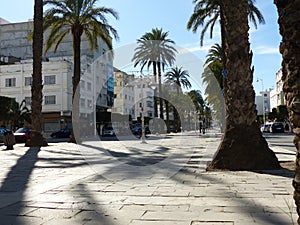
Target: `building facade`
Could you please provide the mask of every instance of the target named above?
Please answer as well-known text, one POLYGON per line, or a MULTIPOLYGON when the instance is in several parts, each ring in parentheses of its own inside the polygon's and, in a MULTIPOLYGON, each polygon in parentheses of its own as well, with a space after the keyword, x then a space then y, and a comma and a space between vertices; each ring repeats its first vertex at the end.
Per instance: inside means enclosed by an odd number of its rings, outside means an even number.
MULTIPOLYGON (((72 39, 69 34, 60 45, 55 53, 53 49, 43 56, 43 107, 42 106, 44 132, 48 133, 66 126, 71 126, 72 100, 73 88, 72 84, 73 68, 73 62, 72 39)), ((29 107, 31 100, 32 48, 32 42, 28 40, 28 36, 32 30, 33 23, 30 21, 22 23, 8 23, 7 21, 0 24, 0 95, 14 98, 20 103, 24 98, 29 107)), ((94 124, 97 119, 101 120, 101 112, 106 112, 113 104, 113 83, 114 76, 112 62, 112 56, 104 42, 98 38, 99 48, 92 52, 88 43, 87 38, 83 35, 81 46, 81 70, 80 93, 80 115, 88 121, 87 126, 94 124)), ((44 42, 46 41, 48 32, 44 33, 44 42)))

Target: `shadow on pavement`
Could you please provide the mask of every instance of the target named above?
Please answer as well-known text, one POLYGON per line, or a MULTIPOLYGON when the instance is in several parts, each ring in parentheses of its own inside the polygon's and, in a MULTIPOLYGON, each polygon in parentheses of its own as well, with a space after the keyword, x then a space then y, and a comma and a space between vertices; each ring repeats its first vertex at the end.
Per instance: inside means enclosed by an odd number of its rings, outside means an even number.
POLYGON ((24 192, 25 192, 31 175, 37 161, 39 160, 38 155, 40 148, 36 147, 31 147, 23 156, 18 159, 16 163, 11 169, 2 183, 0 190, 0 195, 4 195, 6 196, 12 195, 13 200, 13 204, 6 208, 4 207, 0 209, 1 221, 2 224, 22 224, 21 217, 19 216, 24 206, 24 202, 22 202, 24 197, 24 192))

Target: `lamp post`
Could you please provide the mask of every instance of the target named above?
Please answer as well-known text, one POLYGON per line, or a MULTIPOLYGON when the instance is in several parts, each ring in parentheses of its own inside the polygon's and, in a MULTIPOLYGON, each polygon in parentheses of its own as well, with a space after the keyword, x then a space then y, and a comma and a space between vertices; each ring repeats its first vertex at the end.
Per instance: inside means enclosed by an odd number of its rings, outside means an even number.
POLYGON ((265 103, 264 90, 263 79, 258 78, 257 81, 257 82, 261 81, 262 87, 262 93, 261 91, 262 97, 262 99, 263 103, 262 101, 263 111, 262 109, 263 117, 263 124, 265 124, 265 103))

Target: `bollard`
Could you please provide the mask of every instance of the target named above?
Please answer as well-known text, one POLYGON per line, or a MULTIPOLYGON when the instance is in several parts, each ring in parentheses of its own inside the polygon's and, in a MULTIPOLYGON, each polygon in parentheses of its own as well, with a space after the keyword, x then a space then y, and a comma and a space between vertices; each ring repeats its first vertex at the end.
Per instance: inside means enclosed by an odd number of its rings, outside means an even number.
POLYGON ((13 147, 14 144, 16 144, 15 138, 12 132, 13 131, 6 131, 4 134, 3 139, 4 145, 7 146, 6 150, 11 150, 15 149, 13 147))

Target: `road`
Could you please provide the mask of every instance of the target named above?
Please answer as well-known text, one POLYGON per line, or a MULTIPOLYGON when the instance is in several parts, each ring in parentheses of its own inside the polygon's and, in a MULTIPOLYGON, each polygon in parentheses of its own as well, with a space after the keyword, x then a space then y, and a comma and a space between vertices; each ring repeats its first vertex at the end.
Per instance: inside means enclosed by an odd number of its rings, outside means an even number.
POLYGON ((269 144, 273 146, 275 146, 286 149, 292 151, 296 152, 296 148, 293 143, 293 139, 294 135, 290 133, 264 133, 263 135, 266 139, 269 144))

